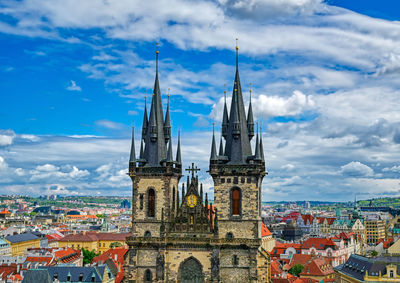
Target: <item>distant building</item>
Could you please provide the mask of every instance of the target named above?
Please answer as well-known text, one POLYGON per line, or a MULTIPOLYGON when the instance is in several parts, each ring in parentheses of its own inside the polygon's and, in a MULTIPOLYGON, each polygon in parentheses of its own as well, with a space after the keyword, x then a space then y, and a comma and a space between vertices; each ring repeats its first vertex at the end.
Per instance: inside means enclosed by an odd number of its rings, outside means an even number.
POLYGON ((385 237, 385 221, 383 220, 367 220, 365 221, 366 235, 366 240, 367 244, 371 245, 375 245, 380 239, 384 239, 385 237))
POLYGON ((106 251, 110 248, 111 243, 117 242, 124 246, 125 244, 126 237, 132 235, 129 233, 106 233, 86 232, 82 232, 84 233, 67 235, 62 239, 60 239, 58 243, 59 247, 70 247, 74 249, 80 249, 84 248, 91 251, 92 250, 102 253, 106 251))
POLYGON ((120 207, 124 209, 130 209, 131 207, 131 203, 127 200, 126 199, 122 201, 120 207))
POLYGON ((351 255, 351 257, 343 264, 335 268, 335 282, 340 283, 365 282, 400 282, 400 263, 398 257, 386 257, 368 258, 363 256, 357 255, 351 255))
POLYGON ((61 283, 68 282, 84 282, 107 283, 114 283, 115 279, 112 273, 107 265, 101 265, 97 266, 80 267, 72 266, 59 266, 41 267, 37 269, 31 269, 25 272, 24 277, 22 283, 50 283, 57 282, 61 283))
POLYGON ((23 233, 25 234, 21 234, 13 235, 5 237, 5 240, 10 244, 11 248, 11 255, 13 256, 17 256, 24 255, 25 251, 29 248, 40 248, 41 238, 31 233, 23 233))
POLYGON ((3 239, 0 238, 0 255, 11 255, 11 248, 9 243, 3 239))

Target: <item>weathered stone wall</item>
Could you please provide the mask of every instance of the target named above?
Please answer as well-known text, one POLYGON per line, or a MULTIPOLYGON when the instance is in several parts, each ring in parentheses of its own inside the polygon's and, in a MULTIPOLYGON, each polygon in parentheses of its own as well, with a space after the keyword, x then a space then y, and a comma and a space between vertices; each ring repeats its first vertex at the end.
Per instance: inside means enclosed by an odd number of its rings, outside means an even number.
POLYGON ((258 220, 250 221, 231 220, 227 220, 223 221, 218 219, 218 223, 219 235, 220 238, 226 238, 227 233, 232 233, 233 237, 234 238, 251 239, 258 238, 259 232, 259 227, 261 227, 261 223, 257 223, 259 222, 258 220))
POLYGON ((214 204, 218 211, 218 223, 219 235, 221 238, 225 238, 228 232, 232 232, 236 238, 260 238, 261 227, 260 206, 260 193, 259 178, 255 177, 235 176, 219 176, 214 178, 214 204), (241 188, 241 216, 231 216, 231 190, 236 187, 241 188))
POLYGON ((191 257, 193 257, 199 261, 202 266, 205 281, 208 282, 211 280, 211 265, 210 261, 211 255, 211 250, 181 249, 172 249, 166 251, 166 265, 167 275, 166 273, 167 282, 178 282, 178 276, 180 265, 186 260, 191 257))
POLYGON ((160 236, 160 230, 162 210, 164 208, 164 221, 169 222, 170 209, 172 208, 172 193, 174 185, 176 191, 179 180, 177 176, 136 176, 133 185, 133 195, 134 201, 133 212, 132 231, 133 235, 139 237, 143 236, 146 231, 150 231, 152 236, 160 236), (152 187, 155 191, 155 217, 148 217, 147 213, 148 211, 148 191, 152 187), (141 196, 143 196, 143 201, 141 200, 141 196))

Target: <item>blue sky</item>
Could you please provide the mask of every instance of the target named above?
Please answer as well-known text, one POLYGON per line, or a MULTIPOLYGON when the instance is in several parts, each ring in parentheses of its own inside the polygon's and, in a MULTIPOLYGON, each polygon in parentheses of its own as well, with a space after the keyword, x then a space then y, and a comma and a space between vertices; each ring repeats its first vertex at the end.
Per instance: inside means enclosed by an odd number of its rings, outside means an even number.
POLYGON ((160 42, 160 85, 166 103, 166 94, 170 88, 173 132, 175 142, 178 128, 182 129, 183 159, 185 166, 195 161, 202 170, 200 176, 206 187, 212 193, 212 180, 206 173, 210 149, 212 121, 216 122, 218 132, 222 113, 224 83, 230 97, 234 76, 234 38, 239 37, 241 79, 246 105, 249 98, 249 84, 252 83, 254 112, 257 120, 263 125, 264 148, 269 174, 263 182, 263 200, 352 200, 356 194, 361 198, 399 195, 400 149, 400 78, 400 5, 398 1, 282 0, 152 1, 130 1, 26 0, 22 1, 0 1, 0 192, 12 194, 65 194, 130 195, 130 180, 126 175, 132 120, 140 129, 145 93, 152 92, 155 64, 155 42, 160 42))

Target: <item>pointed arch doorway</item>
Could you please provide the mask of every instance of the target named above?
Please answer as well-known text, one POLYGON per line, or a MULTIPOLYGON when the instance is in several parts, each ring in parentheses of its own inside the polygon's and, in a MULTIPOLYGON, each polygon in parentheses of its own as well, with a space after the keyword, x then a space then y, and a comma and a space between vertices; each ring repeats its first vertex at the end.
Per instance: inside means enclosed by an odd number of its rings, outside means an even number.
POLYGON ((184 261, 180 264, 179 270, 179 274, 178 278, 179 282, 184 283, 202 283, 204 282, 204 278, 201 264, 197 259, 193 257, 189 257, 184 261))

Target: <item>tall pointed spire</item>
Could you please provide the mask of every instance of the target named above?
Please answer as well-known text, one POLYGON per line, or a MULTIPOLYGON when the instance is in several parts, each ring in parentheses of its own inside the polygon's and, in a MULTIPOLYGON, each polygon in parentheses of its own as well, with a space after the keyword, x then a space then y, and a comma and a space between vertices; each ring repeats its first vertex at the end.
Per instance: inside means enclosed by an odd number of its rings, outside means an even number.
POLYGON ((233 93, 232 94, 232 99, 227 129, 225 150, 224 154, 228 159, 228 163, 233 164, 246 164, 252 155, 250 141, 247 124, 246 114, 244 105, 242 92, 239 74, 238 61, 238 46, 236 43, 236 70, 233 93))
POLYGON ((178 164, 182 164, 181 155, 180 137, 180 128, 178 131, 178 142, 177 146, 176 161, 178 164))
POLYGON ((221 134, 219 149, 219 156, 223 156, 224 154, 223 143, 222 139, 222 135, 221 134))
POLYGON ((170 88, 168 88, 168 98, 166 114, 165 113, 164 131, 165 140, 167 143, 171 136, 171 132, 170 115, 169 107, 170 105, 170 92, 169 94, 170 88))
POLYGON ((132 127, 132 134, 131 147, 129 163, 133 163, 136 162, 135 144, 134 137, 134 124, 132 127))
POLYGON ((213 124, 213 134, 212 139, 211 154, 210 159, 211 161, 215 161, 218 160, 217 155, 215 139, 214 122, 213 124))
MULTIPOLYGON (((249 91, 250 95, 249 106, 248 110, 247 121, 247 125, 249 137, 250 141, 253 138, 254 134, 254 121, 253 117, 252 102, 252 90, 251 87, 249 91)), ((252 84, 250 82, 250 88, 252 84)))
MULTIPOLYGON (((145 101, 144 112, 142 128, 142 140, 143 138, 144 140, 147 133, 148 125, 149 121, 148 123, 147 105, 147 95, 145 95, 145 101)), ((145 92, 147 93, 147 89, 145 92)))
POLYGON ((156 58, 156 73, 154 86, 151 105, 150 115, 148 125, 146 132, 145 141, 144 158, 146 161, 145 166, 152 167, 157 167, 162 166, 161 161, 166 159, 167 155, 167 145, 165 140, 164 129, 164 122, 162 106, 161 95, 158 76, 158 58, 159 52, 157 43, 156 58))

